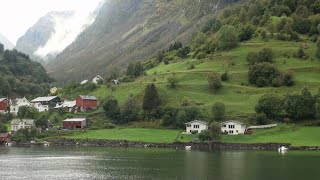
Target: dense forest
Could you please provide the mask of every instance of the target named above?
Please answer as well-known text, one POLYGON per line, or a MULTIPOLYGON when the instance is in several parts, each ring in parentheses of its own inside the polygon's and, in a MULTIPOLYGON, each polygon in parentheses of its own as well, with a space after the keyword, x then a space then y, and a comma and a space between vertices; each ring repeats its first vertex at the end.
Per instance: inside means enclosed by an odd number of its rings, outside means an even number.
POLYGON ((25 96, 27 97, 39 95, 46 95, 49 93, 50 83, 54 80, 48 76, 45 69, 38 63, 31 60, 29 56, 16 50, 4 50, 4 46, 0 43, 0 97, 20 97, 25 96))

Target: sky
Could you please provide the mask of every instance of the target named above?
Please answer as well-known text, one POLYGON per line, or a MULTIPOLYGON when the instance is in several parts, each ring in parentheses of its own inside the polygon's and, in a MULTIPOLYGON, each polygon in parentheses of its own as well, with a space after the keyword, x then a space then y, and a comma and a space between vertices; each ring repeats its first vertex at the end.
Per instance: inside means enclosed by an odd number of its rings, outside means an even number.
POLYGON ((51 11, 64 11, 68 10, 75 11, 80 17, 84 17, 94 10, 98 5, 101 0, 0 0, 1 7, 0 10, 0 33, 6 37, 14 44, 16 44, 16 42, 19 37, 23 36, 26 31, 37 22, 40 18, 46 14, 51 11))

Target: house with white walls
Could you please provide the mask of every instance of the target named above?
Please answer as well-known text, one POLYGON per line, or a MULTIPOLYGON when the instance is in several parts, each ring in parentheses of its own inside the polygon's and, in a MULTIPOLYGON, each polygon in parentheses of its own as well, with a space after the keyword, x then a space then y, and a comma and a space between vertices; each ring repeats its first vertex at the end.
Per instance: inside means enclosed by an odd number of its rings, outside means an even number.
POLYGON ((39 97, 31 101, 31 107, 37 108, 36 109, 40 112, 44 112, 49 110, 50 106, 52 107, 52 106, 56 105, 56 104, 61 102, 61 101, 60 97, 56 96, 49 96, 45 97, 39 97))
POLYGON ((24 97, 25 98, 18 98, 11 100, 10 101, 10 113, 15 114, 13 115, 18 115, 19 108, 23 106, 29 107, 31 106, 31 102, 30 104, 29 100, 24 97))
POLYGON ((14 131, 18 131, 20 129, 24 129, 26 128, 31 129, 32 127, 36 127, 35 125, 35 121, 32 119, 14 119, 13 121, 12 119, 11 126, 11 130, 14 131))
POLYGON ((103 78, 99 75, 95 76, 92 80, 92 83, 97 84, 101 81, 103 81, 103 78))
POLYGON ((184 133, 188 134, 199 133, 204 130, 207 130, 208 128, 208 123, 203 121, 197 120, 192 121, 187 123, 185 123, 186 127, 186 132, 184 133))
POLYGON ((247 126, 243 123, 239 121, 231 120, 227 121, 226 121, 222 123, 221 124, 221 132, 224 133, 228 134, 229 135, 233 135, 244 134, 246 130, 247 126))

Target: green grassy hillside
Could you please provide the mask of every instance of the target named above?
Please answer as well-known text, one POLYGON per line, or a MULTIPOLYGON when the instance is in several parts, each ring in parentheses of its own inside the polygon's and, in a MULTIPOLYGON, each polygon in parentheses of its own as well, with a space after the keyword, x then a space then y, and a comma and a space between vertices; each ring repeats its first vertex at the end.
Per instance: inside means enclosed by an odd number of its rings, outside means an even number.
POLYGON ((281 95, 295 91, 299 91, 306 85, 314 94, 320 87, 320 61, 314 56, 315 52, 315 47, 314 43, 308 42, 291 42, 275 40, 264 41, 259 38, 253 38, 252 40, 242 43, 236 48, 226 52, 220 52, 216 54, 210 59, 197 60, 190 58, 182 60, 166 65, 163 63, 147 71, 147 75, 139 78, 131 83, 124 83, 116 87, 114 93, 104 85, 91 93, 102 100, 107 96, 114 95, 122 104, 130 94, 141 99, 143 95, 146 84, 151 83, 155 83, 160 92, 163 106, 177 107, 185 96, 191 99, 203 109, 205 115, 210 115, 209 108, 216 102, 220 101, 225 103, 227 116, 240 116, 254 113, 254 107, 259 97, 263 94, 269 92, 274 92, 281 95), (249 51, 258 51, 265 47, 272 48, 275 55, 274 60, 277 67, 281 70, 291 71, 294 77, 295 85, 290 87, 269 87, 259 88, 254 86, 248 85, 248 65, 246 61, 246 56, 249 51), (222 73, 228 70, 229 74, 229 80, 223 83, 223 88, 216 92, 209 91, 207 80, 207 73, 211 71, 222 73), (302 43, 307 45, 305 51, 309 54, 310 58, 306 60, 295 58, 293 55, 302 43), (172 89, 168 87, 167 78, 174 74, 180 80, 176 89, 172 89), (190 64, 194 64, 196 68, 189 70, 187 69, 190 64), (285 57, 285 54, 290 54, 289 58, 285 57))

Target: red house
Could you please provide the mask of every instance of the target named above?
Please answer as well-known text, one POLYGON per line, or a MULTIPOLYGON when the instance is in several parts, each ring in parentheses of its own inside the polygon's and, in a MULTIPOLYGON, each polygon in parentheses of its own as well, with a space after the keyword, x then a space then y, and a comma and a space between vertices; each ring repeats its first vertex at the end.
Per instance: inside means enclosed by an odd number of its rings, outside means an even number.
POLYGON ((92 110, 97 108, 97 98, 94 96, 81 95, 76 99, 76 103, 77 111, 79 112, 83 112, 92 110))
POLYGON ((75 118, 73 119, 67 119, 63 121, 63 128, 66 129, 81 129, 85 128, 87 124, 86 123, 86 119, 84 118, 75 118))
POLYGON ((9 103, 8 99, 4 98, 0 98, 0 113, 6 113, 8 109, 9 105, 9 103))
POLYGON ((7 133, 4 133, 0 134, 0 142, 3 142, 7 143, 11 141, 11 136, 12 138, 11 134, 7 133))

